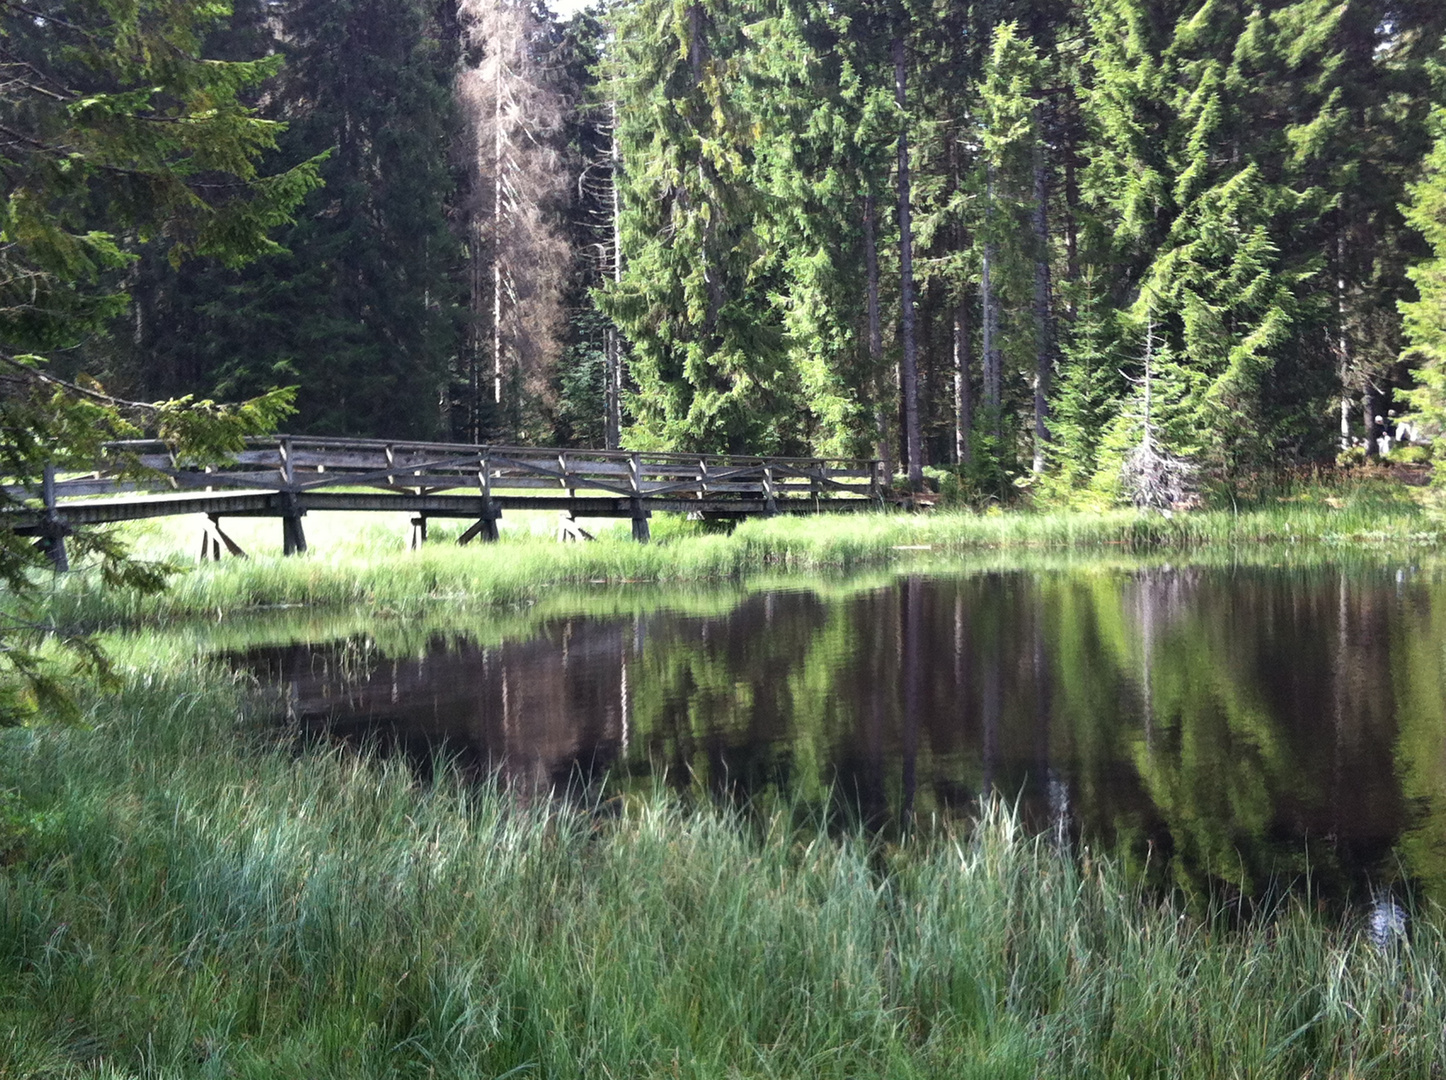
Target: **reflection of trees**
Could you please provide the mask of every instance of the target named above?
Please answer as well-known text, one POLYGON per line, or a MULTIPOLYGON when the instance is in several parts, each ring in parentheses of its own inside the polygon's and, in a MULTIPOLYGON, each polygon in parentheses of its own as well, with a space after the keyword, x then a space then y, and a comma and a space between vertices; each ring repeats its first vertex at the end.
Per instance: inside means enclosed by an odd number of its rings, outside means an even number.
POLYGON ((1196 890, 1209 878, 1254 894, 1272 877, 1311 872, 1318 886, 1339 887, 1343 852, 1357 862, 1373 834, 1392 831, 1392 814, 1351 803, 1362 791, 1388 792, 1392 785, 1359 738, 1341 739, 1345 725, 1383 733, 1387 719, 1377 702, 1357 700, 1350 687, 1361 685, 1361 667, 1382 664, 1386 653, 1370 639, 1372 587, 1359 590, 1359 610, 1342 604, 1340 579, 1322 572, 1237 575, 1224 586, 1163 573, 1140 574, 1123 592, 1123 608, 1135 627, 1122 662, 1139 676, 1143 730, 1130 750, 1143 784, 1172 841, 1176 882, 1196 890), (1355 770, 1358 785, 1348 793, 1337 780, 1343 767, 1355 770), (1338 807, 1347 806, 1353 834, 1344 836, 1338 807))
POLYGON ((1398 849, 1402 865, 1436 903, 1446 902, 1446 613, 1423 592, 1394 619, 1392 679, 1398 734, 1393 752, 1403 798, 1414 812, 1414 820, 1402 835, 1398 849))
MULTIPOLYGON (((1378 573, 1326 569, 1177 571, 1162 569, 977 574, 953 579, 905 577, 830 600, 809 592, 762 592, 700 610, 548 621, 536 636, 472 653, 447 701, 459 718, 476 715, 474 741, 520 762, 522 748, 534 747, 535 771, 545 780, 589 746, 619 747, 637 784, 656 768, 678 786, 704 785, 719 795, 750 799, 779 789, 821 813, 854 817, 875 828, 891 820, 971 813, 982 791, 1018 798, 1029 825, 1049 829, 1066 812, 1071 830, 1116 841, 1135 856, 1174 854, 1174 879, 1195 891, 1211 880, 1252 891, 1271 875, 1311 867, 1319 886, 1338 889, 1345 866, 1381 865, 1404 816, 1394 769, 1428 816, 1400 848, 1416 873, 1446 883, 1446 697, 1439 643, 1446 634, 1419 588, 1397 593, 1378 573)), ((323 657, 322 668, 378 671, 368 684, 389 701, 399 693, 398 662, 360 654, 323 657)), ((439 644, 405 669, 429 685, 449 667, 439 644)))
MULTIPOLYGON (((819 718, 816 709, 807 708, 808 679, 799 676, 814 666, 809 660, 820 646, 819 636, 842 617, 810 594, 801 592, 755 595, 725 614, 698 619, 657 616, 630 668, 632 762, 664 769, 675 786, 704 782, 717 792, 746 797, 785 778, 805 798, 818 796, 818 770, 811 762, 819 718)), ((827 677, 826 665, 814 678, 827 677)))

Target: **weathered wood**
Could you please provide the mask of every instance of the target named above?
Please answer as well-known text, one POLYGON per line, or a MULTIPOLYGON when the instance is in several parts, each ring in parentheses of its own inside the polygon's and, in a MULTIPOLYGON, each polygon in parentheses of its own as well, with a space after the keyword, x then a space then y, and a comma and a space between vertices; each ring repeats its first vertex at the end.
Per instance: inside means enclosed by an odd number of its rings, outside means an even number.
POLYGON ((200 558, 201 562, 221 560, 223 550, 235 557, 247 559, 245 551, 220 527, 220 515, 213 513, 207 515, 202 528, 200 558))
MULTIPOLYGON (((414 543, 423 542, 428 517, 471 518, 472 523, 458 541, 496 540, 502 510, 524 508, 562 511, 574 524, 579 517, 627 517, 638 540, 650 538, 649 517, 654 510, 710 513, 717 516, 852 510, 879 504, 879 467, 874 461, 534 448, 302 436, 251 439, 229 464, 202 468, 180 464, 168 445, 152 439, 108 444, 97 471, 66 479, 50 471, 39 508, 6 512, 9 528, 37 539, 59 564, 65 561, 64 535, 76 526, 188 513, 210 514, 202 551, 205 558, 218 558, 223 550, 244 558, 244 553, 219 529, 219 516, 273 516, 282 518, 284 551, 306 551, 302 516, 319 510, 408 511, 414 515, 414 543), (154 473, 152 479, 118 476, 137 462, 154 473)), ((18 503, 35 498, 35 492, 13 486, 5 489, 18 503)))
POLYGON ((500 514, 480 519, 466 529, 459 537, 457 542, 459 546, 464 546, 472 540, 480 536, 484 542, 496 542, 499 538, 497 520, 500 514))
POLYGON ((278 502, 281 509, 283 529, 283 554, 287 556, 306 552, 307 546, 301 519, 307 511, 299 505, 295 492, 281 492, 278 502))
POLYGON ((560 513, 556 535, 559 541, 591 541, 596 538, 589 532, 581 527, 576 518, 570 511, 564 511, 560 513))
POLYGON ((632 540, 642 543, 649 543, 650 539, 649 511, 643 510, 632 517, 632 540))
POLYGON ((42 501, 44 509, 43 528, 37 543, 48 555, 56 572, 62 573, 70 570, 65 538, 70 529, 58 514, 58 506, 54 465, 47 463, 44 467, 42 479, 42 501))

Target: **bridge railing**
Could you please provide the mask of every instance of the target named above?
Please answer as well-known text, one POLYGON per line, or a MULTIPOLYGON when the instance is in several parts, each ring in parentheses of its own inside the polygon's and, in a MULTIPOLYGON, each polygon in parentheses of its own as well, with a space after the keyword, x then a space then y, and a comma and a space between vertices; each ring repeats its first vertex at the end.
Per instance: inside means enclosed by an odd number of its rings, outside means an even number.
POLYGON ((301 493, 341 487, 359 487, 408 492, 432 493, 462 490, 489 495, 502 491, 615 496, 637 499, 762 500, 815 499, 877 499, 883 490, 879 462, 867 459, 751 456, 587 450, 305 436, 248 439, 244 450, 223 466, 197 467, 178 461, 168 445, 158 440, 133 440, 109 445, 108 452, 116 464, 87 475, 55 479, 54 499, 90 495, 118 495, 134 491, 224 489, 301 493), (117 478, 124 463, 137 463, 156 472, 155 481, 117 478))

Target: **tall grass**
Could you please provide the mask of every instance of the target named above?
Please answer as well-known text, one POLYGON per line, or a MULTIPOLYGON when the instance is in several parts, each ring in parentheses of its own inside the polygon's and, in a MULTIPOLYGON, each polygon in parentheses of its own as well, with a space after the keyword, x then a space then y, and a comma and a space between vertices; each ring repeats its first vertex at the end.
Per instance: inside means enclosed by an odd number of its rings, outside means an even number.
POLYGON ((1446 1064, 1446 921, 1435 911, 1420 914, 1409 939, 1382 951, 1356 925, 1294 904, 1236 927, 1194 918, 1133 886, 1113 864, 1023 834, 1006 809, 986 807, 976 828, 880 847, 857 835, 828 837, 785 813, 758 820, 653 794, 595 814, 447 781, 422 789, 401 765, 327 749, 277 745, 254 725, 239 686, 214 669, 195 665, 166 674, 129 670, 124 691, 89 703, 91 728, 4 733, 0 785, 15 793, 0 884, 0 1076, 393 1077, 1436 1076, 1446 1064))
MULTIPOLYGON (((1307 495, 1243 513, 1205 512, 1166 517, 1125 512, 863 514, 746 521, 729 536, 691 532, 686 522, 669 523, 666 541, 642 546, 614 534, 586 544, 559 544, 520 530, 498 544, 455 547, 440 530, 422 552, 409 553, 371 521, 317 531, 311 554, 295 558, 267 555, 184 571, 164 594, 151 596, 99 587, 85 573, 56 581, 52 596, 54 615, 64 623, 134 622, 284 605, 368 606, 377 616, 409 615, 438 600, 487 605, 536 602, 550 586, 629 582, 673 583, 740 579, 762 573, 792 572, 829 573, 1003 551, 1012 553, 1073 550, 1150 552, 1281 544, 1307 544, 1320 548, 1436 545, 1442 536, 1440 523, 1412 500, 1369 492, 1358 496, 1319 498, 1307 495)), ((180 533, 173 527, 140 533, 140 551, 153 557, 177 556, 180 533)))

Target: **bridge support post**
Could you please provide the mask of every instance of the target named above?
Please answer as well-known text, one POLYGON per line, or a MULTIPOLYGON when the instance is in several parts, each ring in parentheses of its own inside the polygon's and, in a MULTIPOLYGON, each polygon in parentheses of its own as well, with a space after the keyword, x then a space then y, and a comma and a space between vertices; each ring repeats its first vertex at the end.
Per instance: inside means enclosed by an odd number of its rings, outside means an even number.
POLYGON ((651 513, 643 507, 641 496, 643 492, 642 465, 640 453, 632 453, 629 462, 629 474, 630 488, 633 493, 630 503, 632 526, 632 537, 636 542, 645 543, 650 541, 650 529, 648 519, 651 513))
POLYGON ((485 451, 479 454, 477 476, 479 489, 482 493, 482 511, 478 521, 463 532, 458 539, 459 546, 464 546, 479 535, 484 543, 496 542, 499 538, 498 522, 502 513, 495 505, 492 498, 490 464, 488 455, 485 451))
POLYGON ((280 494, 283 529, 283 554, 288 556, 306 552, 307 546, 301 519, 305 512, 297 507, 295 493, 291 486, 295 483, 294 457, 290 438, 284 436, 278 439, 278 450, 281 478, 284 487, 280 494))
POLYGON ((220 514, 207 514, 207 524, 203 526, 199 562, 220 561, 223 549, 233 556, 244 559, 248 557, 241 547, 223 531, 220 525, 220 514))
POLYGON ((425 514, 411 519, 411 525, 410 550, 416 551, 421 549, 427 538, 427 518, 425 514))
POLYGON ((294 495, 285 491, 282 495, 283 554, 288 556, 308 551, 301 519, 306 512, 297 507, 294 495))
POLYGON ((649 519, 652 512, 643 507, 640 499, 634 498, 631 502, 632 540, 642 543, 650 542, 650 530, 649 519))
POLYGON ((483 542, 496 542, 499 538, 498 520, 502 517, 500 511, 493 510, 490 516, 484 516, 474 523, 459 536, 457 542, 459 546, 464 546, 474 539, 480 537, 483 542))
POLYGON ((301 520, 301 514, 284 516, 282 520, 283 526, 283 554, 288 556, 307 552, 307 545, 301 520))
POLYGON ((767 515, 772 516, 777 514, 776 490, 773 472, 773 466, 769 464, 764 466, 763 477, 763 488, 767 515))
POLYGON ((70 532, 70 528, 59 515, 57 508, 54 465, 48 462, 44 467, 42 482, 42 499, 44 506, 44 517, 36 547, 43 551, 49 556, 54 570, 59 573, 68 572, 69 568, 68 554, 64 539, 70 532))

